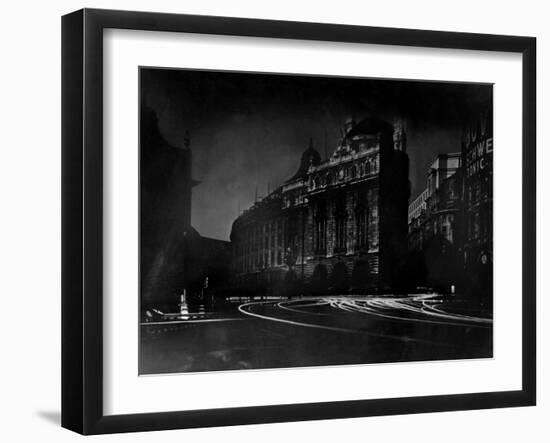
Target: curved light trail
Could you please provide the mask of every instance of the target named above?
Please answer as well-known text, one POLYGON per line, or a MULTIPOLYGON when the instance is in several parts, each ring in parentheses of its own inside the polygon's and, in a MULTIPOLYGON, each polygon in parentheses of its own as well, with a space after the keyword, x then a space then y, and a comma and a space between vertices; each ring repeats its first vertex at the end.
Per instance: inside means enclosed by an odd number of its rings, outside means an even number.
MULTIPOLYGON (((313 318, 320 316, 329 316, 340 311, 357 314, 370 315, 397 321, 466 327, 491 327, 493 319, 466 315, 446 311, 439 306, 444 302, 433 294, 423 294, 418 296, 408 297, 358 297, 342 296, 306 297, 295 300, 279 302, 251 302, 242 304, 237 308, 243 314, 261 319, 311 328, 322 329, 343 332, 362 332, 372 335, 380 335, 389 336, 384 334, 377 334, 361 329, 355 329, 316 323, 313 318), (282 310, 313 317, 311 322, 284 317, 282 310), (254 307, 274 308, 274 312, 260 313, 254 311, 254 307), (317 312, 317 308, 328 308, 335 309, 335 312, 317 312), (280 314, 277 309, 281 310, 280 314)), ((411 340, 410 338, 394 337, 400 339, 411 340)))
POLYGON ((415 297, 391 298, 373 298, 351 299, 343 297, 334 298, 330 302, 332 306, 351 312, 355 312, 373 315, 394 320, 398 320, 425 323, 440 324, 457 326, 478 327, 490 327, 492 324, 492 319, 450 313, 426 304, 426 300, 436 297, 436 295, 427 294, 415 297), (402 316, 397 314, 407 312, 433 318, 435 319, 402 316))
POLYGON ((346 328, 302 321, 293 320, 279 315, 270 315, 262 314, 253 311, 253 307, 281 308, 285 310, 295 312, 304 315, 331 315, 307 311, 288 307, 287 304, 299 304, 300 307, 308 307, 329 306, 338 308, 343 311, 349 311, 349 308, 341 305, 334 305, 333 299, 323 298, 314 299, 318 302, 307 304, 303 304, 303 300, 313 300, 311 299, 303 298, 298 300, 276 303, 268 301, 249 302, 239 305, 237 310, 246 315, 265 320, 310 328, 327 330, 355 334, 359 333, 375 337, 380 337, 392 339, 404 342, 419 342, 427 344, 438 344, 430 340, 415 338, 407 336, 384 333, 380 333, 367 330, 363 328, 346 328))
POLYGON ((351 329, 343 328, 307 323, 301 322, 270 316, 260 314, 250 311, 249 308, 255 305, 260 305, 273 302, 250 302, 238 306, 238 310, 243 314, 266 320, 312 328, 323 329, 342 332, 351 332, 355 333, 358 331, 351 329))
MULTIPOLYGON (((306 310, 300 309, 296 307, 289 307, 286 305, 295 303, 291 301, 289 302, 281 302, 277 303, 277 306, 282 309, 303 314, 315 315, 320 316, 324 316, 329 315, 325 313, 313 312, 306 310)), ((306 304, 301 304, 298 306, 302 308, 309 307, 325 306, 329 304, 327 301, 320 301, 316 303, 306 304)))

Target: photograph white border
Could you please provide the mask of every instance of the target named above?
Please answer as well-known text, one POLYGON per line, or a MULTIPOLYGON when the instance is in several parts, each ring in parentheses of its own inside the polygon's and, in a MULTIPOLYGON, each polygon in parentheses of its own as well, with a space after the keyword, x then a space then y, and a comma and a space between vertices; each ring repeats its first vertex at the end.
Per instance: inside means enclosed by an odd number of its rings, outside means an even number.
POLYGON ((104 281, 103 394, 105 415, 265 405, 515 390, 522 389, 521 356, 522 320, 521 316, 522 222, 522 75, 521 54, 306 41, 109 29, 104 31, 104 170, 104 281), (138 66, 292 73, 364 77, 494 83, 494 355, 493 359, 362 365, 285 369, 233 371, 138 377, 138 320, 139 316, 138 193, 138 117, 139 113, 138 66))

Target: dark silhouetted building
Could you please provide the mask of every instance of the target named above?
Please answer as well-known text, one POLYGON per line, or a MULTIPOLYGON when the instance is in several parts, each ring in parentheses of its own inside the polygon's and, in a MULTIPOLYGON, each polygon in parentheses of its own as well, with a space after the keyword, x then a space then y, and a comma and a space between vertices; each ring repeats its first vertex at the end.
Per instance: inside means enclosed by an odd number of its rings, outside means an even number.
POLYGON ((460 153, 438 155, 427 174, 427 187, 409 206, 409 232, 408 237, 409 255, 415 259, 415 284, 420 285, 426 284, 444 292, 449 292, 452 285, 467 295, 474 295, 485 301, 492 300, 493 189, 492 166, 493 137, 492 132, 492 115, 489 110, 473 118, 465 130, 460 153))
POLYGON ((457 287, 461 278, 462 270, 459 261, 459 250, 462 241, 461 228, 462 188, 461 153, 437 154, 427 173, 426 189, 409 205, 409 230, 408 241, 411 260, 416 285, 428 285, 444 292, 451 292, 451 286, 457 287), (421 260, 423 269, 418 268, 421 260))
POLYGON ((457 227, 461 196, 461 153, 451 153, 449 154, 439 154, 432 163, 427 174, 427 187, 409 205, 408 215, 409 231, 409 249, 415 249, 420 250, 425 248, 427 243, 435 236, 440 236, 450 244, 457 244, 458 238, 457 227))
POLYGON ((464 181, 463 192, 464 210, 463 214, 465 230, 463 253, 468 285, 478 296, 492 304, 493 247, 493 120, 492 107, 488 107, 488 109, 473 120, 465 134, 462 146, 462 155, 464 167, 464 181))
POLYGON ((188 135, 184 143, 185 147, 179 148, 169 145, 160 132, 156 115, 150 108, 142 106, 140 125, 140 267, 141 299, 143 307, 161 303, 174 304, 178 302, 180 295, 185 289, 190 298, 200 293, 208 277, 210 289, 225 284, 227 280, 231 257, 229 242, 202 237, 191 225, 191 208, 192 188, 200 183, 192 179, 191 172, 192 154, 189 148, 190 141, 188 135))
POLYGON ((341 141, 329 158, 323 160, 311 141, 303 153, 296 173, 288 180, 239 216, 233 223, 231 235, 235 284, 241 287, 262 287, 276 291, 282 288, 304 291, 345 293, 349 291, 389 290, 398 283, 400 266, 407 249, 407 207, 410 190, 408 157, 406 153, 406 135, 403 128, 377 119, 366 119, 358 123, 350 119, 345 125, 341 141))

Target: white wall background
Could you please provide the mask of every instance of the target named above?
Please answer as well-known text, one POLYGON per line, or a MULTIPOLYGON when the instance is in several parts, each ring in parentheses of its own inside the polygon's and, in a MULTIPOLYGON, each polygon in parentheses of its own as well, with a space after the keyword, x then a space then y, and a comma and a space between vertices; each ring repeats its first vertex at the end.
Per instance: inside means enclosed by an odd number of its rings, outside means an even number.
POLYGON ((544 122, 550 120, 550 97, 542 79, 550 74, 550 30, 544 2, 532 0, 510 2, 461 0, 447 3, 430 0, 377 2, 282 0, 267 2, 240 0, 212 0, 171 2, 166 0, 63 1, 37 2, 13 0, 2 7, 0 90, 0 291, 2 298, 0 328, 0 434, 3 441, 72 441, 84 438, 59 427, 60 395, 60 16, 82 7, 112 8, 352 24, 537 36, 538 40, 538 78, 539 262, 538 266, 539 324, 539 383, 537 407, 324 421, 104 436, 93 438, 101 441, 114 440, 138 442, 190 441, 261 442, 297 441, 308 439, 319 441, 405 441, 412 442, 514 441, 545 442, 550 440, 550 384, 547 377, 550 367, 550 354, 547 343, 550 331, 544 315, 550 304, 544 296, 550 289, 550 234, 541 227, 550 222, 550 178, 543 178, 543 170, 550 172, 550 156, 543 154, 544 122))

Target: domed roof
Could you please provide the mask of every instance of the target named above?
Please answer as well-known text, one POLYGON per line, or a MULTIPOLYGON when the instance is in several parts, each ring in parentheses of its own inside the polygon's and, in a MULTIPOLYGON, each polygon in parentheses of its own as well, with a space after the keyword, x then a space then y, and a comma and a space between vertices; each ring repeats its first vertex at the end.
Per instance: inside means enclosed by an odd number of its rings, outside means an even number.
POLYGON ((320 164, 321 160, 321 157, 317 150, 313 147, 313 143, 310 137, 309 145, 307 149, 303 152, 301 158, 300 165, 297 171, 288 181, 291 181, 306 176, 310 165, 316 166, 320 164))
POLYGON ((359 135, 363 135, 376 134, 380 133, 387 132, 391 134, 393 131, 393 126, 389 123, 383 120, 375 118, 366 118, 361 121, 355 125, 347 132, 346 137, 347 138, 359 135))

